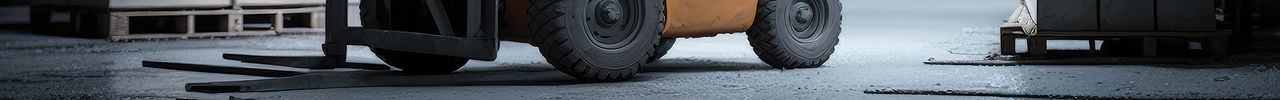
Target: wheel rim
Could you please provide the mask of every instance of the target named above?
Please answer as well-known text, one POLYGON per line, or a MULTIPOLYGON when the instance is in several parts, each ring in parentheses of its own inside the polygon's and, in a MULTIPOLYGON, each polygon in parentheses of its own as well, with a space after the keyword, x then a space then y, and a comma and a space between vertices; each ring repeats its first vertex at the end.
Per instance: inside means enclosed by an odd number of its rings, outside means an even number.
POLYGON ((820 0, 816 1, 810 0, 796 0, 791 3, 790 11, 782 13, 785 21, 784 25, 791 26, 793 32, 789 32, 796 41, 803 43, 808 43, 821 38, 825 27, 827 26, 825 22, 829 20, 827 8, 824 4, 827 3, 820 0))
POLYGON ((583 7, 585 14, 585 21, 581 21, 586 30, 585 36, 591 37, 591 42, 596 46, 608 50, 617 50, 628 46, 632 40, 634 40, 640 30, 637 24, 642 20, 642 17, 631 17, 636 16, 643 12, 640 4, 639 1, 631 0, 625 0, 621 1, 617 0, 601 0, 599 1, 593 1, 588 3, 588 6, 583 7))
MULTIPOLYGON (((794 16, 793 20, 795 25, 792 25, 793 30, 797 32, 805 32, 812 24, 810 23, 813 18, 813 14, 811 6, 808 3, 804 2, 797 2, 793 4, 793 6, 796 11, 794 12, 794 16)), ((813 34, 803 34, 801 35, 797 35, 802 37, 803 38, 811 37, 811 35, 813 34)))

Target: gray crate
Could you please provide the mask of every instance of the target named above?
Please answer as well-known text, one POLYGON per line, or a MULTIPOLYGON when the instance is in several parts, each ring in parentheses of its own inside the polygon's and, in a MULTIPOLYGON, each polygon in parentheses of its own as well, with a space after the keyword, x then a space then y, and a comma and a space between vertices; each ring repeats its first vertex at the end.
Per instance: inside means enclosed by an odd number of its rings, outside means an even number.
POLYGON ((1097 7, 1098 5, 1096 0, 1028 0, 1028 4, 1034 4, 1034 6, 1030 6, 1033 12, 1034 19, 1036 19, 1038 30, 1053 31, 1094 31, 1098 30, 1098 12, 1097 7))
POLYGON ((1155 19, 1154 0, 1103 0, 1099 2, 1099 23, 1102 31, 1155 31, 1155 19))
POLYGON ((1216 30, 1216 23, 1214 7, 1214 1, 1210 0, 1155 0, 1156 12, 1156 26, 1158 31, 1212 31, 1216 30))

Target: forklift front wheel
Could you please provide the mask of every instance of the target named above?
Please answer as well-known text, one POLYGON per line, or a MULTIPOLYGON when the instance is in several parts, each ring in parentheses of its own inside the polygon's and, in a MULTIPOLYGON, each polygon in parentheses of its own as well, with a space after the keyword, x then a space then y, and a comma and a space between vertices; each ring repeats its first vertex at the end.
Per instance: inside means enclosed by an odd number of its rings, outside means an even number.
POLYGON ((530 5, 528 15, 530 21, 529 26, 534 35, 533 43, 539 44, 539 49, 548 62, 562 72, 582 80, 593 81, 621 81, 631 78, 641 69, 641 65, 647 62, 656 52, 655 47, 659 44, 660 34, 663 28, 665 17, 663 13, 664 7, 662 0, 529 0, 530 5))
POLYGON ((654 55, 651 56, 648 60, 649 63, 652 63, 664 56, 673 46, 676 40, 676 38, 662 38, 658 44, 655 47, 654 55))

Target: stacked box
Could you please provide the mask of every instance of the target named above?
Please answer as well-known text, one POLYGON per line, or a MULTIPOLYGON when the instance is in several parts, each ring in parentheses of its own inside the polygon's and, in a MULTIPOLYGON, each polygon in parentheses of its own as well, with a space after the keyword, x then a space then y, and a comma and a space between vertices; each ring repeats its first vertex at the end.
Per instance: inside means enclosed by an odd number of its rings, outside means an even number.
POLYGON ((1101 0, 1099 8, 1099 23, 1101 27, 1101 31, 1154 31, 1156 21, 1155 19, 1154 0, 1101 0))
POLYGON ((1033 15, 1037 21, 1038 27, 1039 30, 1062 31, 1094 31, 1098 30, 1098 19, 1097 0, 1028 0, 1028 5, 1035 5, 1030 7, 1033 15))
POLYGON ((1216 30, 1216 21, 1214 7, 1214 1, 1208 0, 1155 0, 1156 8, 1156 25, 1158 31, 1212 31, 1216 30))
POLYGON ((1027 6, 1031 14, 1032 18, 1036 20, 1038 30, 1049 31, 1212 31, 1216 30, 1216 21, 1214 7, 1214 1, 1210 0, 1026 0, 1027 6))

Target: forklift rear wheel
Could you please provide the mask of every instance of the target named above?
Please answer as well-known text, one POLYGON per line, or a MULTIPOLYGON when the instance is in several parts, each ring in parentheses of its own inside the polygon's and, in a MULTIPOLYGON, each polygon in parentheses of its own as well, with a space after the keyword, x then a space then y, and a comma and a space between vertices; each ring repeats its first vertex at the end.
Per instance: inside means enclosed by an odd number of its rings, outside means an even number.
POLYGON ((840 31, 841 15, 841 6, 839 2, 835 0, 760 0, 754 23, 747 32, 750 44, 758 57, 763 61, 775 68, 783 69, 800 68, 808 68, 819 67, 829 59, 831 54, 835 51, 834 47, 838 42, 838 36, 840 31))
MULTIPOLYGON (((398 30, 425 33, 438 33, 431 30, 424 30, 423 26, 429 26, 423 24, 431 24, 429 17, 423 17, 419 14, 413 12, 425 12, 423 11, 408 11, 411 10, 419 10, 418 3, 384 3, 392 0, 364 0, 360 7, 361 24, 364 28, 375 29, 398 30), (402 8, 403 12, 390 13, 384 8, 402 8), (384 5, 386 4, 406 4, 404 5, 384 5)), ((465 58, 439 55, 410 52, 376 48, 371 48, 371 51, 387 64, 400 69, 406 74, 449 74, 464 66, 469 59, 465 58)), ((404 2, 399 0, 394 0, 398 2, 404 2)))
POLYGON ((529 26, 534 35, 533 43, 539 44, 539 49, 546 59, 559 70, 580 80, 595 81, 620 81, 628 79, 635 75, 650 58, 657 53, 655 47, 659 41, 665 18, 663 0, 529 0, 530 6, 528 10, 529 26))

